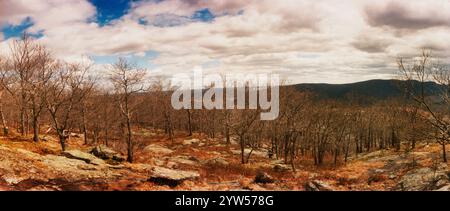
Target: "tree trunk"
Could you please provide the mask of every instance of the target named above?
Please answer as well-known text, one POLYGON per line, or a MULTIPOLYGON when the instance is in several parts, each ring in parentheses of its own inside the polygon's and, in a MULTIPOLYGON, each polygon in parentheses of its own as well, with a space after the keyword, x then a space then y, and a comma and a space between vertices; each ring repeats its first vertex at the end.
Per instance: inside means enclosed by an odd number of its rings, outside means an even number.
POLYGON ((8 136, 9 132, 9 128, 7 126, 6 120, 4 115, 3 108, 3 104, 0 100, 0 117, 2 122, 3 130, 3 134, 4 136, 8 136))
POLYGON ((193 135, 192 131, 191 118, 191 114, 190 110, 186 110, 188 115, 188 124, 189 136, 192 136, 193 135))
POLYGON ((35 142, 39 142, 39 122, 38 118, 34 113, 33 116, 33 141, 35 142))
POLYGON ((239 136, 240 145, 241 151, 241 163, 244 164, 245 164, 245 145, 243 136, 239 136))
POLYGON ((132 136, 132 131, 131 127, 130 118, 127 118, 127 150, 127 161, 130 163, 134 162, 133 161, 133 153, 132 136))
POLYGON ((25 134, 25 110, 23 106, 22 107, 20 113, 20 132, 23 137, 25 134))
POLYGON ((443 155, 442 153, 443 157, 443 162, 447 163, 446 149, 446 145, 444 142, 442 145, 442 151, 443 155))
POLYGON ((64 152, 66 149, 66 147, 65 143, 66 141, 66 137, 63 131, 63 134, 59 134, 60 143, 62 151, 64 152))
POLYGON ((86 123, 86 119, 85 115, 86 111, 85 107, 83 104, 81 112, 82 116, 82 129, 84 137, 84 145, 87 145, 88 143, 87 130, 86 123))
POLYGON ((109 138, 108 129, 105 129, 105 145, 108 146, 109 138))

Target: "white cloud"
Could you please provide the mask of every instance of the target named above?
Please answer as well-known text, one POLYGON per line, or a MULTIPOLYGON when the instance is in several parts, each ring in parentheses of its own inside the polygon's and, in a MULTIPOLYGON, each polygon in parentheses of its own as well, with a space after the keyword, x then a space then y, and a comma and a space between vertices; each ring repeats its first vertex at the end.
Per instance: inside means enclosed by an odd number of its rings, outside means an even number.
POLYGON ((375 78, 388 78, 394 73, 396 57, 416 53, 419 48, 427 47, 434 49, 439 56, 449 57, 450 47, 447 40, 450 34, 450 30, 442 20, 448 20, 450 2, 443 0, 437 0, 427 4, 416 1, 401 1, 398 11, 390 9, 385 6, 391 4, 389 0, 371 1, 349 0, 350 1, 330 0, 307 1, 303 0, 282 0, 275 2, 271 0, 207 0, 169 0, 158 3, 150 0, 134 4, 129 14, 109 25, 101 27, 94 23, 87 23, 87 18, 95 16, 95 7, 85 0, 2 0, 0 4, 0 8, 10 8, 7 13, 0 14, 0 22, 19 23, 24 17, 31 16, 35 23, 31 31, 44 30, 44 37, 39 40, 54 51, 55 56, 63 59, 74 60, 80 59, 83 55, 108 55, 131 54, 142 58, 148 50, 159 52, 159 56, 151 61, 161 73, 169 75, 178 72, 190 72, 193 67, 204 65, 210 72, 278 72, 293 82, 349 82, 375 78), (208 7, 214 14, 219 14, 211 23, 189 21, 189 18, 194 12, 208 7), (424 8, 414 20, 409 12, 416 7, 424 8), (152 23, 146 26, 137 23, 143 18, 152 23), (165 25, 171 21, 177 21, 173 27, 156 27, 165 25), (386 17, 390 15, 399 19, 390 23, 386 17), (423 27, 422 23, 429 23, 435 27, 423 27))

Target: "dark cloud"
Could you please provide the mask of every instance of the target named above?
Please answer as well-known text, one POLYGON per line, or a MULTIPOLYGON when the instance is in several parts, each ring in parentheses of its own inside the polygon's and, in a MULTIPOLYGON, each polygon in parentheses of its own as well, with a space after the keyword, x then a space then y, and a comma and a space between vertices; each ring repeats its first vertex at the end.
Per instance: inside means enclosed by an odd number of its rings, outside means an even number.
POLYGON ((359 36, 355 41, 351 43, 352 46, 357 49, 368 53, 382 53, 386 52, 386 50, 392 43, 386 40, 382 39, 375 39, 368 36, 359 36))
MULTIPOLYGON (((407 7, 407 3, 403 1, 403 4, 395 1, 391 1, 382 7, 367 7, 365 11, 368 23, 372 26, 379 27, 386 26, 398 29, 404 29, 417 30, 435 27, 443 26, 450 27, 450 18, 446 15, 442 16, 443 11, 439 11, 439 8, 434 8, 430 9, 424 8, 416 8, 412 9, 407 7)), ((448 13, 449 11, 444 12, 448 13)))

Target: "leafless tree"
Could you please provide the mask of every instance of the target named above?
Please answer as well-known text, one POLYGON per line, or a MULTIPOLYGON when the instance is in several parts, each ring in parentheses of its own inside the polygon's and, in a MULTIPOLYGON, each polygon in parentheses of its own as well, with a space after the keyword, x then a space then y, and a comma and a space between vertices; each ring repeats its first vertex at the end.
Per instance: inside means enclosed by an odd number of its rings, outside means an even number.
POLYGON ((145 90, 144 85, 144 79, 146 75, 146 69, 140 69, 123 58, 119 58, 117 62, 112 66, 110 80, 113 84, 115 89, 115 93, 116 101, 121 113, 127 133, 126 139, 127 147, 127 162, 133 162, 133 138, 132 119, 138 103, 136 101, 133 97, 138 94, 139 94, 145 90))
POLYGON ((423 50, 420 57, 411 59, 399 58, 398 60, 398 64, 401 76, 403 79, 409 81, 405 89, 410 97, 416 102, 419 107, 427 113, 427 122, 434 127, 437 131, 432 135, 442 147, 443 162, 447 162, 446 149, 446 144, 450 143, 450 103, 449 99, 450 89, 450 70, 448 65, 440 64, 437 58, 434 58, 430 52, 423 50), (433 88, 429 86, 429 82, 434 82, 439 86, 433 88), (438 96, 438 99, 437 99, 432 96, 438 96))
POLYGON ((84 64, 74 64, 60 63, 55 70, 54 74, 50 80, 46 98, 45 99, 48 112, 49 111, 53 124, 53 126, 57 132, 61 146, 63 152, 66 150, 66 140, 69 135, 69 131, 73 118, 74 113, 73 112, 76 105, 85 98, 92 88, 94 84, 94 82, 87 74, 91 66, 84 64))
POLYGON ((3 105, 5 100, 4 95, 5 91, 5 87, 9 87, 10 83, 10 77, 9 73, 10 73, 9 65, 6 58, 0 56, 0 116, 2 124, 3 130, 3 134, 4 136, 8 136, 9 130, 4 113, 3 105))

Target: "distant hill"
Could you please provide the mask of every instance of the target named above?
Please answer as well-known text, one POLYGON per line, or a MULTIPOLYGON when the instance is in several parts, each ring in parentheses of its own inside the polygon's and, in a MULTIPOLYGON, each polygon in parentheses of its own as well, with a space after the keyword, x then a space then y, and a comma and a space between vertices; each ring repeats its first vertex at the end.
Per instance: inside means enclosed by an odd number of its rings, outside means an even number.
MULTIPOLYGON (((404 89, 408 83, 412 83, 414 87, 419 87, 419 82, 417 81, 384 80, 370 80, 366 81, 348 84, 298 84, 294 86, 299 90, 311 92, 321 99, 347 99, 351 97, 363 98, 377 100, 382 100, 391 98, 396 97, 400 97, 405 96, 404 89)), ((433 95, 439 91, 441 87, 437 84, 433 82, 425 82, 425 90, 427 95, 433 95)))

